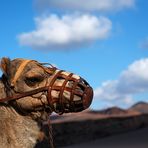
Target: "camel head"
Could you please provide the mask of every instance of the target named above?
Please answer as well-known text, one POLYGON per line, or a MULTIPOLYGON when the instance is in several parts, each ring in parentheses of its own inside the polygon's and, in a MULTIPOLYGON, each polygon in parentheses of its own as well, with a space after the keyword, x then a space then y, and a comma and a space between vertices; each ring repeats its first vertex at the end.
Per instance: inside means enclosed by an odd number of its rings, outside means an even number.
POLYGON ((18 59, 11 60, 8 58, 1 58, 1 68, 3 72, 2 80, 5 85, 6 92, 8 100, 4 103, 10 104, 18 110, 25 113, 31 113, 40 112, 44 111, 49 113, 54 112, 61 114, 61 113, 74 112, 82 111, 90 106, 93 96, 93 91, 89 84, 83 79, 79 76, 75 74, 65 71, 60 70, 56 68, 51 65, 47 67, 46 64, 40 63, 34 60, 18 59))

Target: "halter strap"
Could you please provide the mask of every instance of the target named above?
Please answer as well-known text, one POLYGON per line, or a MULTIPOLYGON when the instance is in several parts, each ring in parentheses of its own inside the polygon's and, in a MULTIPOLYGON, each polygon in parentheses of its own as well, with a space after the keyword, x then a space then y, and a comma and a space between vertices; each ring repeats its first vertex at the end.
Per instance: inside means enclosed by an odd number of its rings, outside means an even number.
POLYGON ((12 79, 11 86, 13 86, 17 83, 16 82, 20 76, 25 67, 28 63, 32 61, 33 60, 24 60, 20 65, 18 69, 15 74, 14 78, 12 79))
POLYGON ((48 90, 48 86, 45 86, 40 88, 27 92, 25 92, 21 94, 17 94, 13 96, 10 97, 10 96, 3 98, 0 99, 0 103, 3 102, 15 100, 25 97, 33 95, 39 93, 43 91, 47 91, 48 90))

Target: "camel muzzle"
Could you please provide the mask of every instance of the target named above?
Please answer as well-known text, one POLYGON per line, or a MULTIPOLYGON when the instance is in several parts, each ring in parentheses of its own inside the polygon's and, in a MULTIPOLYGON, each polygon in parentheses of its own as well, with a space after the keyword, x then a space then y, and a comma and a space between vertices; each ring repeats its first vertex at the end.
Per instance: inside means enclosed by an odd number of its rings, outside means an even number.
POLYGON ((59 70, 53 77, 50 83, 48 90, 48 100, 49 104, 54 112, 61 114, 64 113, 72 112, 76 112, 81 111, 89 107, 92 101, 93 95, 93 90, 91 86, 82 78, 72 73, 68 73, 64 71, 60 70, 62 71, 59 70), (55 82, 57 81, 61 81, 60 85, 57 83, 55 82))

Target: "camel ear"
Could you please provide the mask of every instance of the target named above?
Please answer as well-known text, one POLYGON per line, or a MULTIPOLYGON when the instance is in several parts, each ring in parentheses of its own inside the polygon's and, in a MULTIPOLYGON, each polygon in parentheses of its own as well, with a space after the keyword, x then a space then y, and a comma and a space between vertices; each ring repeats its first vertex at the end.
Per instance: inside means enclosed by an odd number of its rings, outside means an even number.
POLYGON ((5 76, 8 76, 9 75, 10 67, 10 59, 6 57, 4 57, 1 59, 0 66, 0 67, 5 76))

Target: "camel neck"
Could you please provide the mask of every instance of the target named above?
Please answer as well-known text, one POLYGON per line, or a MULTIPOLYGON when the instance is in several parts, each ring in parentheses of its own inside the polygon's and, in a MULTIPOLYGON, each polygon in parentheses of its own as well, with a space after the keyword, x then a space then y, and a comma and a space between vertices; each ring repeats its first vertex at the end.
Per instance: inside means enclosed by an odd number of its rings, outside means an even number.
POLYGON ((39 127, 37 123, 38 122, 33 121, 31 118, 27 117, 20 116, 13 108, 6 106, 2 105, 4 106, 0 106, 0 143, 5 145, 1 146, 4 147, 17 147, 15 148, 22 147, 27 147, 29 148, 34 147, 37 141, 38 135, 40 131, 39 127))
MULTIPOLYGON (((38 120, 34 120, 31 116, 28 115, 24 116, 19 114, 14 108, 9 105, 2 103, 0 103, 0 141, 1 145, 0 147, 11 148, 33 148, 38 147, 38 143, 40 143, 43 141, 48 140, 47 136, 46 136, 42 126, 42 122, 38 120)), ((4 84, 3 85, 1 78, 0 80, 0 98, 2 98, 6 97, 6 94, 4 84)))

